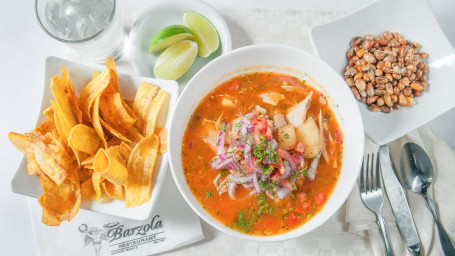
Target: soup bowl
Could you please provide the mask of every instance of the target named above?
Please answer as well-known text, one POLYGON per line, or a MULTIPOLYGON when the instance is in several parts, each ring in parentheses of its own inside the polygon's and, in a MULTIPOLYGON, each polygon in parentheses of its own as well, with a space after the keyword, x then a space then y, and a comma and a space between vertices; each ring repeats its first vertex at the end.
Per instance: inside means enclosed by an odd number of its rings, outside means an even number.
POLYGON ((363 157, 364 133, 361 116, 356 101, 342 78, 329 66, 319 59, 308 53, 298 49, 282 45, 268 45, 253 45, 234 50, 219 57, 200 70, 189 82, 181 93, 171 120, 171 127, 169 133, 168 144, 170 167, 177 186, 186 201, 197 214, 210 225, 223 232, 238 238, 256 241, 269 242, 291 239, 308 233, 320 226, 338 211, 349 195, 357 179, 363 157), (338 181, 321 211, 301 226, 289 232, 267 236, 249 235, 230 228, 219 222, 206 212, 198 201, 193 195, 186 181, 182 165, 182 143, 186 128, 193 112, 204 97, 218 86, 236 76, 254 72, 271 72, 289 75, 305 81, 310 85, 325 95, 343 134, 343 148, 342 165, 338 181))

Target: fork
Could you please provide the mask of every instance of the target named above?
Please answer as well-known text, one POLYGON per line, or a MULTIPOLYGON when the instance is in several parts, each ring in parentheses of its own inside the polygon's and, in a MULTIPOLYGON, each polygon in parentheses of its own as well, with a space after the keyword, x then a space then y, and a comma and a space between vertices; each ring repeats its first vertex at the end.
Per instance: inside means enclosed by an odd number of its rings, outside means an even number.
POLYGON ((378 153, 375 160, 375 153, 366 154, 362 163, 362 168, 360 176, 360 190, 361 198, 365 206, 370 210, 376 214, 377 219, 376 221, 381 230, 384 239, 387 255, 387 256, 391 256, 392 253, 387 234, 385 227, 385 221, 381 214, 381 210, 383 205, 384 200, 381 185, 381 178, 379 174, 379 157, 378 153))

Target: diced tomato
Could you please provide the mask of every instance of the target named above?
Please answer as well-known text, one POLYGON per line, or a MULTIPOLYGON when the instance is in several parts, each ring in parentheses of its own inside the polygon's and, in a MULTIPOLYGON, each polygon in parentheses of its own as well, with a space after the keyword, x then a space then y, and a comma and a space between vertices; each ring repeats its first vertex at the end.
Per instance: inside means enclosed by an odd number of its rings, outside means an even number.
POLYGON ((307 201, 303 201, 305 202, 302 202, 301 206, 304 210, 308 210, 310 207, 309 203, 307 201))
POLYGON ((305 151, 305 147, 303 143, 299 141, 296 146, 295 149, 297 152, 304 153, 305 151))
POLYGON ((258 123, 258 119, 253 119, 250 121, 252 125, 256 125, 258 123))
POLYGON ((306 195, 305 193, 301 192, 297 194, 297 197, 300 203, 303 203, 305 201, 306 195))
POLYGON ((291 156, 293 160, 295 163, 295 164, 299 164, 299 160, 298 160, 296 155, 292 154, 291 156))
POLYGON ((271 138, 272 136, 272 132, 270 128, 268 126, 267 129, 265 133, 265 137, 267 138, 271 138))
POLYGON ((260 137, 259 130, 255 128, 253 131, 253 138, 256 145, 261 143, 260 137))
POLYGON ((277 156, 280 158, 284 158, 282 157, 286 154, 285 153, 282 149, 278 149, 277 152, 277 156))
POLYGON ((305 208, 301 207, 296 207, 294 211, 303 215, 306 215, 307 210, 305 208))
POLYGON ((281 173, 278 171, 273 171, 275 172, 271 175, 271 179, 275 181, 276 181, 281 177, 281 173))
POLYGON ((335 130, 335 140, 337 143, 341 143, 342 137, 342 135, 340 131, 339 130, 335 130))
POLYGON ((293 207, 290 201, 288 201, 287 204, 287 209, 292 209, 293 207))
POLYGON ((285 224, 289 225, 289 226, 297 224, 301 221, 299 219, 293 212, 291 213, 290 213, 285 221, 285 224))
POLYGON ((290 190, 291 192, 293 189, 293 187, 291 182, 287 180, 283 180, 281 183, 282 186, 290 190))
POLYGON ((320 192, 318 192, 315 196, 314 200, 316 205, 319 206, 323 204, 325 200, 325 198, 324 193, 320 192))

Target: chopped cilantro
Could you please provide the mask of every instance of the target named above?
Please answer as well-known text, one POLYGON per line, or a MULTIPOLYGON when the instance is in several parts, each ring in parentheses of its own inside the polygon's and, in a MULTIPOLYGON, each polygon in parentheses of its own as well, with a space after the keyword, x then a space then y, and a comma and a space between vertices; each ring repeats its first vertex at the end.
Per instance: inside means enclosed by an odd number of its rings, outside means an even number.
POLYGON ((221 124, 221 127, 220 127, 222 131, 226 132, 226 124, 225 123, 221 124))
POLYGON ((305 167, 299 171, 302 175, 303 177, 307 177, 308 175, 307 171, 307 167, 305 167))
POLYGON ((259 215, 263 213, 268 213, 268 214, 272 213, 273 209, 273 207, 270 207, 269 203, 268 203, 264 194, 259 194, 260 198, 257 202, 258 210, 257 214, 259 215))
POLYGON ((245 216, 244 214, 244 210, 240 210, 238 214, 238 216, 235 220, 235 223, 242 232, 248 233, 252 230, 252 226, 255 220, 255 215, 254 215, 251 213, 252 217, 245 216))
POLYGON ((211 192, 208 191, 205 193, 207 198, 210 198, 211 196, 211 192))
POLYGON ((227 169, 223 168, 220 174, 222 175, 220 176, 224 176, 226 172, 226 170, 227 169))
POLYGON ((288 133, 285 133, 284 136, 285 139, 289 139, 290 137, 288 133))

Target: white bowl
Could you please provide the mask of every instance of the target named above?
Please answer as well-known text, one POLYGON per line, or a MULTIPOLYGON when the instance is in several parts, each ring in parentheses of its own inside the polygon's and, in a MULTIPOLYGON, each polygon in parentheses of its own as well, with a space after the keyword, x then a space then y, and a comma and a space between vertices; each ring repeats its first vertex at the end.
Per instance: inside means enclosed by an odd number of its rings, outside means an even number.
POLYGON ((276 241, 294 238, 305 234, 313 230, 325 222, 338 210, 348 197, 357 178, 363 154, 364 136, 362 121, 358 107, 349 90, 340 76, 331 68, 321 60, 301 50, 281 45, 253 45, 234 50, 214 60, 198 72, 189 82, 179 98, 175 111, 171 119, 171 126, 168 143, 170 164, 173 176, 180 191, 187 202, 198 215, 211 225, 221 231, 239 238, 257 241, 276 241), (258 71, 270 71, 288 74, 307 81, 314 87, 327 95, 330 104, 337 118, 344 135, 343 154, 343 164, 338 182, 332 194, 321 211, 309 221, 302 226, 290 232, 278 235, 265 237, 244 234, 229 228, 225 226, 210 216, 201 206, 188 188, 183 172, 181 158, 181 149, 182 139, 188 122, 194 110, 202 99, 212 90, 225 81, 238 75, 258 71))
POLYGON ((427 0, 378 0, 338 20, 329 23, 314 27, 310 31, 310 36, 313 46, 320 58, 342 75, 347 62, 346 53, 349 49, 350 42, 354 37, 369 34, 379 35, 386 30, 400 33, 405 39, 421 43, 421 50, 428 53, 429 76, 429 90, 425 92, 421 96, 416 98, 417 104, 411 107, 404 107, 389 114, 370 112, 364 103, 358 103, 364 121, 365 131, 369 138, 378 144, 386 144, 402 136, 432 120, 455 106, 453 98, 455 94, 455 87, 451 85, 452 76, 455 72, 455 50, 441 29, 427 0))

